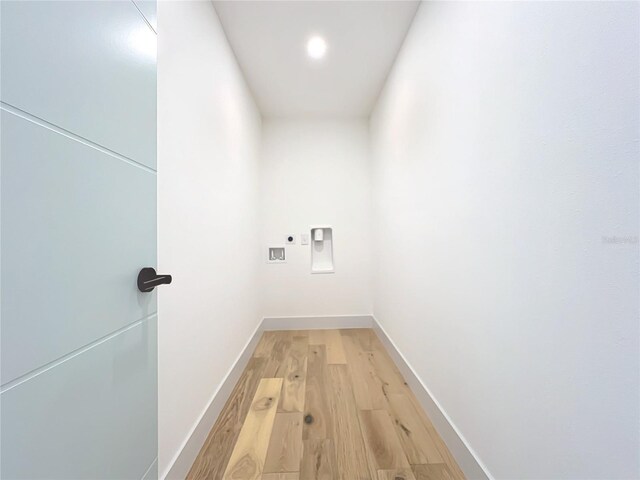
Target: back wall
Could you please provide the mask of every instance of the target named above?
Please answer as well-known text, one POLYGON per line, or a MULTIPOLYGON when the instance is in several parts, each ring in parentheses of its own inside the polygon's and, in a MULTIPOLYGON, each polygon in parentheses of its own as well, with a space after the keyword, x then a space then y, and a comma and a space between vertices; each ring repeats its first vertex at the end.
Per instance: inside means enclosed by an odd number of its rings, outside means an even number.
POLYGON ((280 120, 266 119, 263 124, 262 136, 260 212, 261 224, 260 247, 261 291, 264 316, 308 316, 358 314, 369 314, 373 311, 370 290, 370 233, 371 209, 370 164, 368 154, 368 127, 366 119, 324 120, 280 120), (333 227, 335 274, 310 274, 310 246, 300 245, 300 233, 309 233, 311 225, 329 225, 333 227), (286 247, 287 264, 266 264, 268 247, 282 245, 288 233, 295 233, 297 243, 286 247))

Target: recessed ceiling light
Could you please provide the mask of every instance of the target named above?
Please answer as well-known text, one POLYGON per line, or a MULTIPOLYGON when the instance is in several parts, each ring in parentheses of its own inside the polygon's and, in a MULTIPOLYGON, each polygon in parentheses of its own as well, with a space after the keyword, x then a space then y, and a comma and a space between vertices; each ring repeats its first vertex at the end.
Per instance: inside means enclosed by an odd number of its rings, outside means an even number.
POLYGON ((322 37, 318 36, 314 36, 309 39, 307 43, 307 52, 310 57, 314 59, 318 59, 322 58, 326 54, 327 48, 327 43, 322 37))

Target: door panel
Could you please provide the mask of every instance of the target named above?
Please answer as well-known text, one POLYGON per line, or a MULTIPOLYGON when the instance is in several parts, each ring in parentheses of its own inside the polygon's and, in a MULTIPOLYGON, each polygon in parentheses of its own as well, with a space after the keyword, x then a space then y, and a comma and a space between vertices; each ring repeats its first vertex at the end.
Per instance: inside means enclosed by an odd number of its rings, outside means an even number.
POLYGON ((153 316, 44 372, 2 393, 2 479, 141 479, 156 457, 157 420, 156 393, 156 317, 153 316))
MULTIPOLYGON (((1 46, 2 66, 1 100, 6 103, 152 168, 156 165, 155 121, 152 126, 147 119, 156 117, 156 75, 155 36, 134 4, 129 1, 1 1, 2 42, 1 46)), ((152 5, 147 5, 148 10, 153 11, 152 5)))
POLYGON ((2 99, 1 103, 0 242, 1 368, 0 372, 1 478, 92 479, 112 478, 137 480, 157 478, 157 293, 138 293, 136 281, 140 268, 156 266, 156 75, 155 52, 141 50, 145 38, 155 44, 155 33, 132 1, 1 1, 2 99))
POLYGON ((157 5, 155 0, 133 0, 135 4, 155 31, 157 32, 157 5))
POLYGON ((156 311, 156 293, 139 293, 136 288, 136 277, 140 267, 156 265, 156 173, 143 169, 2 110, 2 175, 1 179, 2 245, 2 385, 41 366, 156 311))

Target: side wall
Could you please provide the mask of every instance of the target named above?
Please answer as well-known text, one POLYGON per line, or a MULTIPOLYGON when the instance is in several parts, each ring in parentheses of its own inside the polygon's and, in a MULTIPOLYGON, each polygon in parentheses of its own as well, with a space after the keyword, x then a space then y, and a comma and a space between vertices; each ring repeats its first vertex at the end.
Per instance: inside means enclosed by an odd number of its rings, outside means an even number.
POLYGON ((259 322, 258 293, 257 221, 258 163, 261 127, 261 119, 227 42, 211 2, 158 2, 158 99, 159 119, 158 157, 159 271, 174 274, 173 285, 159 289, 159 469, 162 478, 181 449, 227 372, 259 322))
POLYGON ((370 288, 371 201, 368 127, 366 119, 350 120, 264 120, 261 164, 261 212, 260 259, 262 296, 265 317, 370 314, 372 307, 370 288), (310 274, 310 246, 301 246, 300 233, 309 233, 311 225, 329 225, 333 227, 335 274, 310 274), (296 234, 296 245, 286 246, 287 264, 266 264, 268 247, 282 245, 288 233, 296 234))
POLYGON ((638 284, 639 146, 639 5, 635 3, 520 2, 492 3, 423 2, 373 115, 371 125, 374 177, 375 271, 374 314, 495 478, 637 478, 639 471, 638 284))

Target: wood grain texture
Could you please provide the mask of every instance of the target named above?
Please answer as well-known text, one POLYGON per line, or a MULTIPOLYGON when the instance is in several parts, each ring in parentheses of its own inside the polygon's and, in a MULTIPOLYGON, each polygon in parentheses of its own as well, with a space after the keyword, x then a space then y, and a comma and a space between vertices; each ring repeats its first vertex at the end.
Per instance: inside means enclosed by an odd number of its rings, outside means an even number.
MULTIPOLYGON (((283 334, 277 335, 273 341, 266 342, 266 346, 263 347, 260 353, 264 355, 269 347, 271 349, 265 354, 266 362, 264 373, 264 378, 284 378, 286 371, 286 362, 292 343, 292 337, 287 333, 283 334)), ((264 332, 267 333, 277 333, 275 332, 264 332)))
POLYGON ((368 353, 361 348, 361 341, 353 334, 346 334, 342 336, 350 376, 352 380, 354 396, 358 409, 363 410, 382 409, 386 408, 386 400, 382 386, 374 371, 372 366, 369 362, 368 353))
POLYGON ((416 480, 413 471, 410 469, 401 469, 397 470, 378 470, 378 480, 416 480))
POLYGON ((296 413, 277 413, 275 418, 266 458, 263 473, 270 473, 299 472, 302 455, 302 413, 294 412, 296 413))
POLYGON ((329 439, 311 439, 303 441, 303 458, 301 463, 300 478, 306 480, 332 480, 337 478, 337 470, 333 440, 329 439))
POLYGON ((332 422, 338 478, 344 480, 376 479, 377 471, 369 469, 366 450, 358 418, 358 411, 356 407, 351 384, 346 365, 330 365, 327 367, 328 377, 327 388, 329 392, 328 400, 329 406, 329 412, 332 422))
POLYGON ((409 399, 410 399, 414 407, 414 412, 418 412, 417 413, 434 442, 439 453, 454 479, 459 480, 463 480, 466 478, 451 453, 431 422, 429 418, 420 405, 417 399, 409 389, 407 389, 409 399))
POLYGON ((263 374, 265 363, 265 358, 252 358, 240 378, 208 436, 190 471, 187 476, 187 480, 206 479, 213 478, 218 479, 222 477, 245 418, 263 374))
POLYGON ((312 345, 326 345, 325 336, 325 330, 309 330, 309 344, 312 345))
POLYGON ((191 480, 249 479, 254 480, 461 480, 465 477, 374 332, 369 329, 265 332, 198 456, 186 479, 191 480))
POLYGON ((374 378, 380 386, 385 397, 391 393, 404 393, 407 387, 403 378, 397 370, 389 356, 384 352, 377 350, 367 353, 368 364, 374 378))
POLYGON ((279 337, 276 332, 268 331, 263 333, 254 352, 252 357, 263 358, 268 358, 270 355, 276 341, 279 337))
POLYGON ((443 464, 414 465, 413 467, 416 480, 455 480, 459 477, 454 476, 454 475, 446 464, 442 463, 443 464))
POLYGON ((353 339, 357 344, 359 349, 364 352, 373 351, 374 346, 381 345, 375 333, 372 329, 343 329, 339 331, 343 337, 347 336, 353 339))
POLYGON ((359 411, 359 416, 363 435, 365 439, 369 461, 373 470, 411 469, 409 463, 398 438, 394 427, 387 411, 382 410, 359 411))
POLYGON ((404 394, 389 394, 388 399, 390 408, 390 412, 393 423, 408 459, 411 464, 443 463, 443 459, 439 452, 435 442, 429 433, 425 425, 408 396, 404 394))
POLYGON ((327 359, 327 364, 346 364, 346 356, 342 342, 342 338, 338 330, 325 330, 325 340, 327 359))
POLYGON ((292 337, 292 342, 285 360, 284 381, 282 394, 279 411, 288 412, 303 412, 304 408, 305 392, 307 370, 308 348, 308 336, 296 335, 292 337))
POLYGON ((223 476, 224 480, 258 480, 262 474, 267 450, 270 440, 283 381, 278 378, 264 378, 260 381, 250 408, 248 412, 223 476))
POLYGON ((321 439, 332 438, 332 419, 329 411, 328 400, 330 391, 326 384, 327 378, 326 350, 324 345, 309 345, 308 358, 307 375, 305 389, 305 398, 304 417, 310 415, 311 421, 303 424, 303 439, 321 439))
POLYGON ((300 480, 301 476, 300 478, 298 471, 294 473, 271 473, 261 475, 261 480, 300 480))

